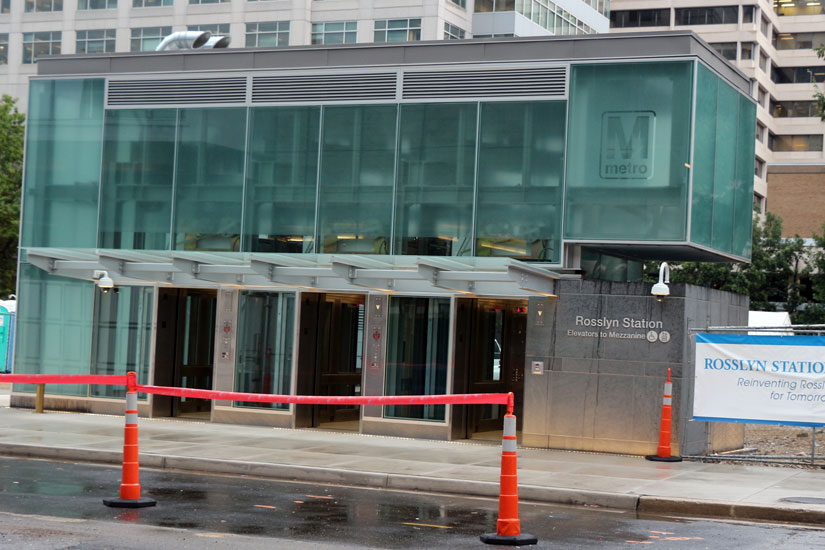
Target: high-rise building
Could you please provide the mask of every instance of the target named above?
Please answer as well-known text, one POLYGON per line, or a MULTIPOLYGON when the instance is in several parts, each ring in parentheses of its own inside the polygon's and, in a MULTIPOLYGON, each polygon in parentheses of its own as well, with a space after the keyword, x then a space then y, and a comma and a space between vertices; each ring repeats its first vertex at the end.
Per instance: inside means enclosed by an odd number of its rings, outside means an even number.
POLYGON ((772 2, 767 0, 614 0, 611 5, 611 32, 678 29, 694 31, 724 57, 734 64, 752 80, 752 97, 757 101, 757 119, 754 200, 763 209, 783 216, 785 235, 799 234, 809 238, 813 231, 819 231, 825 216, 825 194, 820 190, 825 176, 825 157, 823 153, 823 125, 817 113, 817 104, 813 97, 815 85, 821 87, 825 81, 825 63, 817 57, 814 48, 825 43, 825 3, 818 0, 784 0, 772 2))
POLYGON ((461 39, 490 37, 586 34, 608 31, 609 0, 247 0, 0 0, 0 92, 19 97, 19 106, 25 110, 29 76, 36 74, 35 64, 38 56, 59 54, 131 52, 153 50, 164 36, 176 31, 203 30, 232 37, 231 47, 263 47, 295 45, 461 39))

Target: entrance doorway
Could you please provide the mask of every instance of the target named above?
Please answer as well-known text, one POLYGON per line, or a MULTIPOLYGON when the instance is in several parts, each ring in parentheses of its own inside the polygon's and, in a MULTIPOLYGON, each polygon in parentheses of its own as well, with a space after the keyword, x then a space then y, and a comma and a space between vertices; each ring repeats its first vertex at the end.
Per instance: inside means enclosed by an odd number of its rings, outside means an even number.
MULTIPOLYGON (((301 340, 299 344, 298 386, 300 394, 311 395, 361 396, 365 311, 365 300, 363 295, 353 294, 306 294, 302 295, 301 312, 301 340)), ((360 427, 360 405, 307 405, 298 407, 296 414, 296 425, 302 427, 316 427, 335 430, 358 431, 360 427)))
MULTIPOLYGON (((158 297, 156 350, 155 363, 155 383, 161 385, 201 389, 212 389, 214 358, 217 290, 161 288, 158 297)), ((211 400, 160 396, 155 396, 153 403, 153 415, 209 419, 211 412, 211 400)))
MULTIPOLYGON (((515 397, 515 414, 520 422, 523 406, 524 372, 527 319, 527 300, 460 299, 456 318, 456 354, 455 363, 456 387, 467 393, 504 393, 513 392, 515 397)), ((453 431, 454 437, 500 440, 506 405, 473 405, 454 416, 454 424, 458 423, 458 429, 453 431)))

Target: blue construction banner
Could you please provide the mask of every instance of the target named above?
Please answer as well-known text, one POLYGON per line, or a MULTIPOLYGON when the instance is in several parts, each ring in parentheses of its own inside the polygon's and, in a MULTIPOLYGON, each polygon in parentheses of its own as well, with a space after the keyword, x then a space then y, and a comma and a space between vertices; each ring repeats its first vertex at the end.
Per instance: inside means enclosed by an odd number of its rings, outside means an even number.
POLYGON ((697 334, 693 410, 693 419, 707 421, 778 424, 806 426, 825 426, 825 336, 774 336, 719 334, 697 334))

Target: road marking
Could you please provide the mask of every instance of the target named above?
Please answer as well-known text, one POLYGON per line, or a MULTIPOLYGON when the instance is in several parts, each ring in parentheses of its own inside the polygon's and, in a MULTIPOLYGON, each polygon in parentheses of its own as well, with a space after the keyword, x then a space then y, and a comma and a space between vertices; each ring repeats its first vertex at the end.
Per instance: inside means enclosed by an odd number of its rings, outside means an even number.
POLYGON ((254 507, 270 509, 276 509, 276 507, 275 506, 263 505, 256 504, 254 507))
POLYGON ((305 495, 310 498, 321 499, 326 499, 331 500, 335 497, 329 496, 309 495, 305 495))
POLYGON ((229 533, 198 533, 195 535, 201 537, 218 538, 230 537, 234 535, 229 533))
POLYGON ((0 514, 15 517, 26 518, 44 521, 48 521, 62 523, 84 523, 88 520, 85 519, 73 518, 65 518, 50 516, 36 515, 24 514, 20 514, 8 512, 0 512, 0 514))
POLYGON ((651 530, 650 533, 653 533, 661 535, 672 535, 675 533, 671 532, 657 531, 651 530))
POLYGON ((448 526, 437 525, 431 524, 417 523, 407 522, 402 522, 403 525, 428 527, 444 529, 451 529, 454 527, 448 526))
POLYGON ((625 541, 628 543, 643 544, 653 544, 653 542, 651 541, 642 541, 630 540, 625 541))

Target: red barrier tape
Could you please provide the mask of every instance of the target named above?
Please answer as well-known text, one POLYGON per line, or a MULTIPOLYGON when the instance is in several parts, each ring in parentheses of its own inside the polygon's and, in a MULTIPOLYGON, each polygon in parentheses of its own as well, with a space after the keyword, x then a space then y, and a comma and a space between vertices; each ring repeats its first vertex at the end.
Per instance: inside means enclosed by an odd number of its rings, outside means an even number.
POLYGON ((136 388, 138 392, 179 397, 234 401, 270 403, 287 403, 321 405, 339 404, 362 405, 417 405, 440 404, 497 404, 510 405, 511 394, 498 393, 400 396, 308 396, 242 393, 174 387, 165 387, 139 384, 136 388))
POLYGON ((44 384, 83 384, 106 385, 121 385, 125 386, 127 378, 125 375, 73 375, 69 374, 61 375, 35 374, 0 374, 0 382, 44 384))

